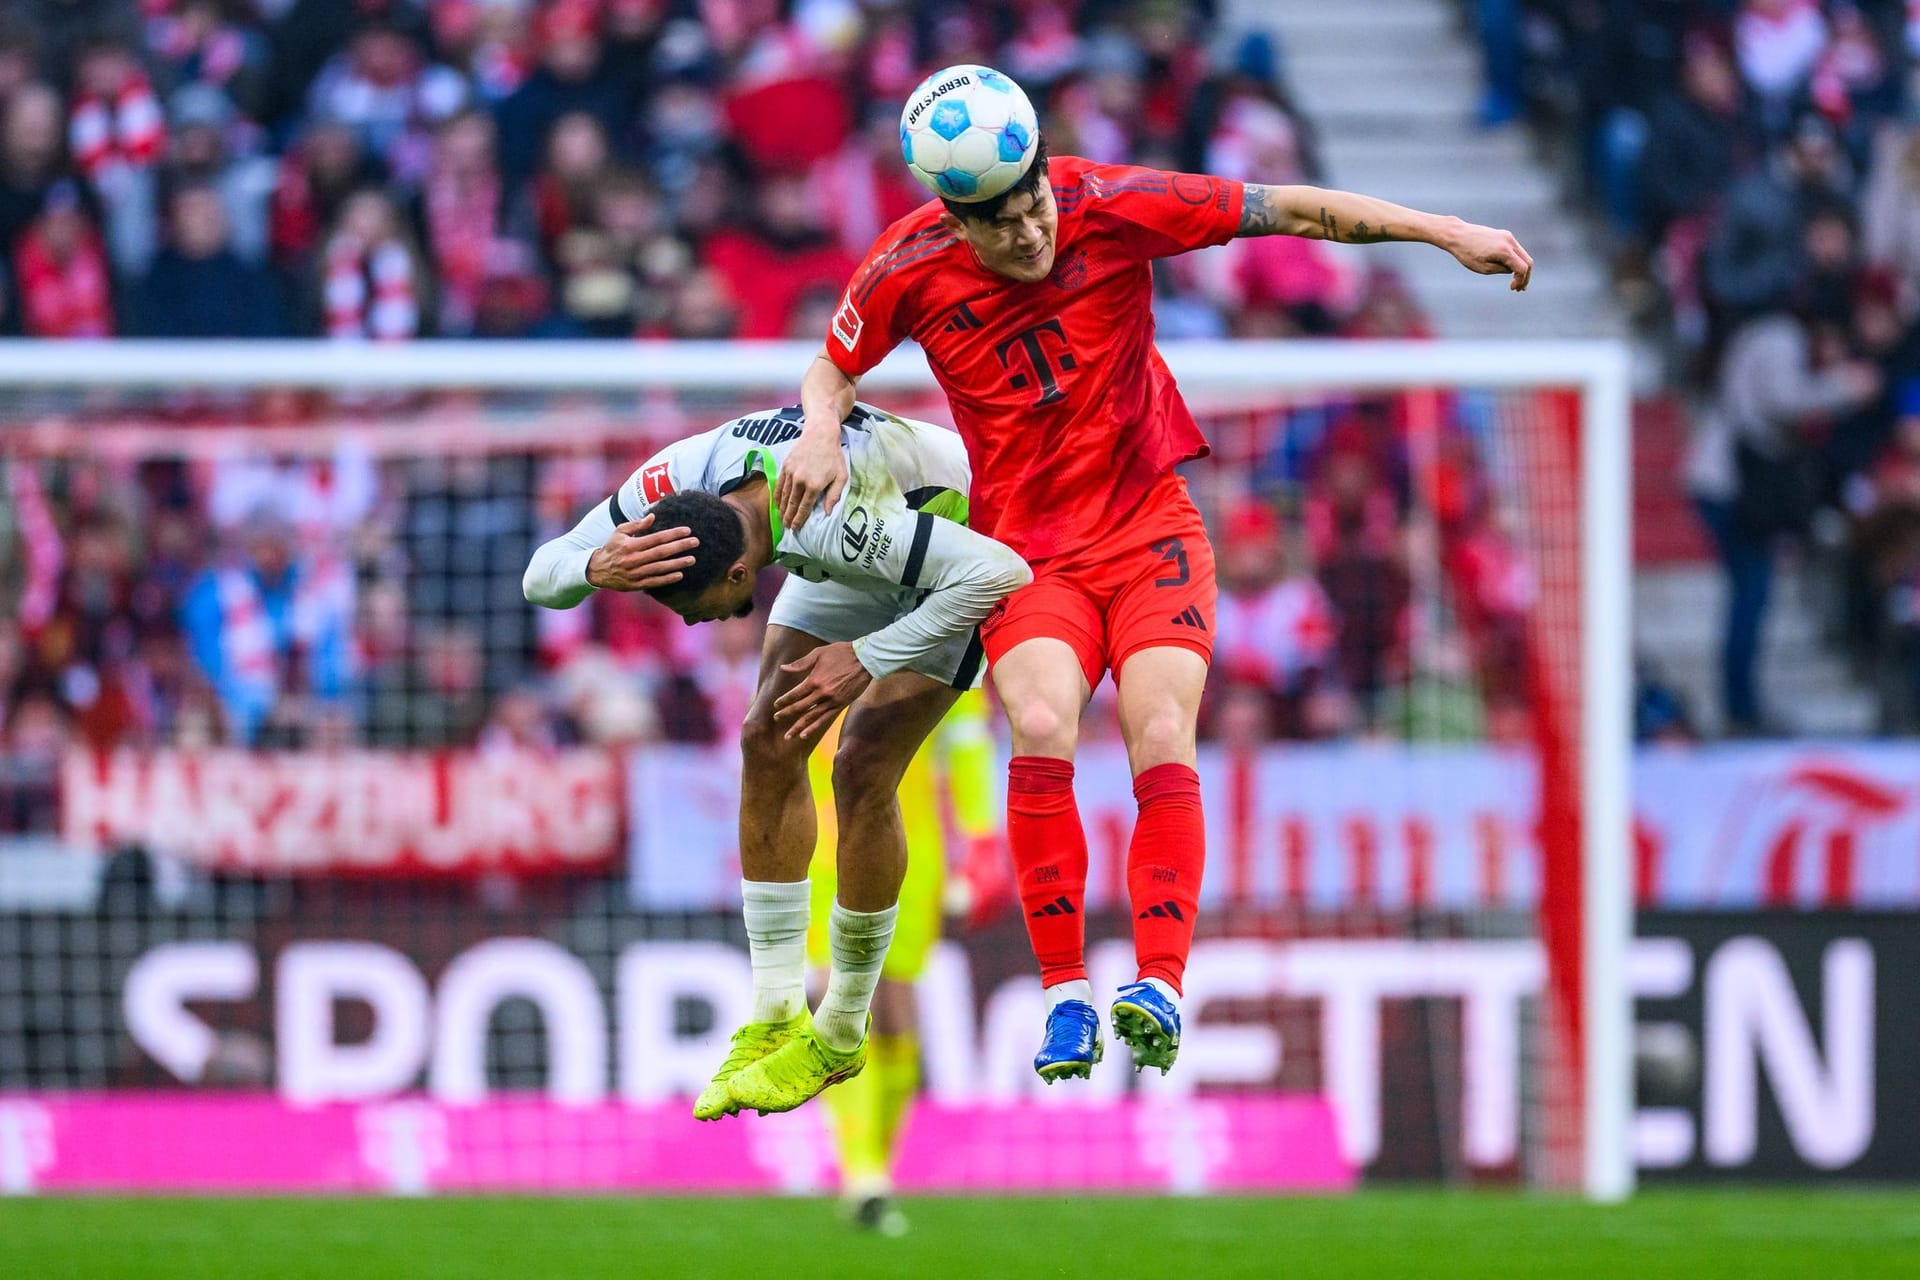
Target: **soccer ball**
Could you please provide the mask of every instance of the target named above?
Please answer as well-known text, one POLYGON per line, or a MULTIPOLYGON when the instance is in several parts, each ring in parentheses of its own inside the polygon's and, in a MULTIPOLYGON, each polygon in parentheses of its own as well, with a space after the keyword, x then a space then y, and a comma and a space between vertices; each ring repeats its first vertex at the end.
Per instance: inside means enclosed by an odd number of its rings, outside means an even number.
POLYGON ((911 173, 920 184, 941 197, 968 203, 992 199, 1015 185, 1030 168, 1040 135, 1034 109, 1021 88, 1003 73, 975 64, 957 64, 932 74, 913 91, 901 113, 900 132, 902 152, 911 173))

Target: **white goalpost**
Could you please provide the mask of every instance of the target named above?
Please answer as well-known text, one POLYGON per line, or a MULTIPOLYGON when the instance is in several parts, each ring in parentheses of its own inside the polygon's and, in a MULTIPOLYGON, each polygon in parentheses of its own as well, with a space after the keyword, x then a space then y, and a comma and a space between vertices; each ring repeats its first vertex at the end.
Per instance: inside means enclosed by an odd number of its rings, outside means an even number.
MULTIPOLYGON (((1208 484, 1226 498, 1245 489, 1244 470, 1279 457, 1307 406, 1317 432, 1368 396, 1397 397, 1393 421, 1432 444, 1469 422, 1478 460, 1472 479, 1499 513, 1484 526, 1514 544, 1533 581, 1512 675, 1542 782, 1538 923, 1546 964, 1537 1070, 1523 1086, 1538 1105, 1522 1127, 1545 1155, 1521 1174, 1607 1202, 1632 1193, 1632 1032, 1627 960, 1633 926, 1629 779, 1632 685, 1630 650, 1630 372, 1627 352, 1619 343, 1579 341, 1287 342, 1162 343, 1161 351, 1211 439, 1242 442, 1208 484)), ((808 343, 429 342, 384 346, 297 342, 164 342, 59 343, 0 341, 0 459, 33 446, 54 402, 68 424, 71 406, 96 399, 220 397, 273 387, 356 397, 377 407, 356 417, 354 432, 406 428, 412 409, 394 402, 413 392, 641 397, 685 391, 789 402, 816 347, 808 343)), ((861 380, 863 398, 937 397, 937 388, 918 350, 900 350, 861 380)), ((1463 517, 1442 503, 1433 517, 1435 591, 1458 593, 1459 557, 1480 549, 1449 543, 1463 517)), ((1402 488, 1416 506, 1446 487, 1415 463, 1402 488)), ((1450 603, 1449 629, 1472 637, 1472 608, 1450 603)), ((1386 936, 1391 925, 1374 915, 1364 936, 1386 936)), ((85 451, 67 425, 60 450, 85 451)), ((521 440, 538 441, 538 423, 518 425, 521 440)), ((300 428, 277 422, 277 439, 295 439, 300 428)), ((687 431, 716 424, 689 417, 687 431)))

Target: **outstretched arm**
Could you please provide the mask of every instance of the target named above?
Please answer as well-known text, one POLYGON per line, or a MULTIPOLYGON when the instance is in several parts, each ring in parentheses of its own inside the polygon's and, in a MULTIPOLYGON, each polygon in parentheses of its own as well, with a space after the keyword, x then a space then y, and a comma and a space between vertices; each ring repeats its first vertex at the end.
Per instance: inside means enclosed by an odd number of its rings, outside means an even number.
POLYGON ((1263 185, 1250 183, 1245 185, 1239 237, 1284 234, 1356 244, 1402 241, 1431 244, 1452 254, 1462 265, 1479 274, 1511 274, 1513 291, 1526 289, 1534 261, 1510 232, 1466 222, 1456 217, 1431 214, 1356 193, 1298 185, 1263 185))

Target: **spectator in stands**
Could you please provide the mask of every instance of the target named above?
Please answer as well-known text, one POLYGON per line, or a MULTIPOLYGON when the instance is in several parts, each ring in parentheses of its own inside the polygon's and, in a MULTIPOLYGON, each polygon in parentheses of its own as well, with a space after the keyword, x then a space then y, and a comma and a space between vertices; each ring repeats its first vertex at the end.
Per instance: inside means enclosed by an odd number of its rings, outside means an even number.
POLYGON ((233 539, 227 553, 194 581, 182 603, 180 620, 197 667, 219 698, 228 738, 242 744, 253 744, 284 696, 334 701, 348 694, 353 658, 351 649, 352 583, 342 564, 296 554, 292 530, 263 510, 233 539))
POLYGON ((790 332, 790 318, 802 296, 814 288, 842 289, 859 262, 825 230, 820 202, 812 196, 803 177, 797 174, 768 174, 757 179, 754 223, 746 229, 720 231, 704 244, 704 258, 711 269, 716 272, 739 307, 738 336, 744 339, 782 338, 790 332))
POLYGON ((59 773, 71 737, 68 718, 56 699, 43 692, 29 692, 10 708, 0 749, 0 833, 50 833, 59 830, 59 773))
POLYGON ((1217 606, 1214 668, 1226 687, 1258 690, 1271 704, 1266 718, 1284 738, 1316 738, 1335 733, 1344 726, 1345 708, 1334 678, 1336 627, 1332 606, 1319 582, 1310 575, 1289 571, 1282 527, 1272 507, 1249 501, 1231 512, 1224 523, 1219 548, 1220 593, 1217 606))
POLYGON ((499 112, 503 169, 509 181, 518 184, 531 176, 552 129, 563 116, 579 113, 593 118, 607 138, 623 134, 630 122, 631 105, 628 90, 604 61, 596 8, 591 0, 554 0, 535 14, 534 25, 540 65, 501 105, 499 112))
POLYGON ((104 42, 137 48, 140 35, 140 14, 137 7, 122 0, 29 0, 17 8, 37 38, 43 66, 62 88, 70 89, 77 56, 91 43, 104 42))
POLYGON ((1319 581, 1340 623, 1337 648, 1340 682, 1359 703, 1358 710, 1367 726, 1376 723, 1381 697, 1391 683, 1406 677, 1407 610, 1412 590, 1401 547, 1397 504, 1375 449, 1359 430, 1337 430, 1314 469, 1306 515, 1319 581))
POLYGON ((363 153, 354 131, 335 121, 315 120, 281 161, 270 209, 271 259, 288 296, 302 302, 297 331, 311 333, 320 330, 320 313, 311 283, 322 241, 352 194, 381 181, 380 167, 363 153))
POLYGON ((426 171, 433 129, 464 106, 467 87, 456 71, 428 63, 419 45, 400 27, 376 20, 357 31, 348 46, 326 65, 310 90, 310 111, 317 117, 334 120, 354 130, 364 151, 383 164, 393 181, 410 188, 426 171))
POLYGON ((485 0, 434 0, 428 13, 433 47, 440 59, 463 74, 476 101, 488 110, 494 109, 523 83, 531 68, 527 30, 532 6, 515 3, 490 3, 485 0))
POLYGON ((666 239, 664 219, 656 194, 636 173, 615 170, 598 178, 590 195, 588 221, 568 233, 555 248, 562 274, 561 303, 571 331, 593 337, 630 337, 644 324, 657 323, 665 314, 667 301, 660 270, 674 271, 687 259, 683 247, 666 239))
POLYGON ((256 265, 266 262, 269 241, 270 203, 277 180, 276 164, 270 157, 249 151, 235 151, 228 135, 245 135, 244 128, 237 128, 232 105, 221 91, 205 84, 189 84, 174 94, 167 105, 172 129, 169 160, 163 186, 175 189, 185 184, 215 188, 223 203, 234 252, 245 262, 256 265))
POLYGON ((72 162, 101 203, 105 240, 115 268, 132 279, 144 273, 158 244, 156 167, 165 154, 166 120, 149 78, 130 44, 101 38, 81 46, 75 65, 75 91, 68 127, 72 162))
POLYGON ((440 128, 419 201, 419 217, 433 261, 439 308, 438 332, 447 337, 473 333, 480 294, 502 232, 501 219, 506 190, 495 159, 496 131, 490 116, 472 110, 449 119, 440 128))
POLYGON ((1734 333, 1721 366, 1715 400, 1699 417, 1686 464, 1687 484, 1721 559, 1730 590, 1721 653, 1722 714, 1732 732, 1762 733, 1769 725, 1756 683, 1759 638, 1770 592, 1777 542, 1804 530, 1817 489, 1807 434, 1825 417, 1866 404, 1881 391, 1881 374, 1865 362, 1818 363, 1812 332, 1803 318, 1780 310, 1751 321, 1734 333))
POLYGON ((350 197, 342 209, 337 226, 323 249, 321 292, 324 302, 324 334, 335 339, 395 341, 418 337, 422 323, 422 299, 427 283, 419 255, 388 197, 379 190, 363 190, 350 197))
MULTIPOLYGON (((1727 47, 1701 32, 1688 36, 1678 87, 1662 92, 1653 105, 1648 123, 1648 144, 1637 175, 1646 234, 1656 242, 1664 240, 1680 224, 1688 224, 1709 214, 1725 194, 1738 172, 1758 156, 1758 143, 1747 123, 1740 82, 1727 47)), ((1696 243, 1704 233, 1689 227, 1683 234, 1696 243)))
POLYGON ((602 177, 608 172, 611 158, 609 142, 603 125, 589 113, 579 112, 564 115, 555 122, 547 140, 543 167, 525 187, 516 223, 528 229, 549 265, 557 265, 559 244, 573 230, 592 221, 592 204, 602 177))
POLYGON ((740 337, 739 304, 724 278, 711 269, 699 269, 689 274, 675 292, 663 336, 683 339, 720 340, 740 337))
POLYGON ((1920 376, 1909 376, 1896 391, 1896 418, 1885 449, 1868 472, 1858 478, 1851 491, 1853 523, 1849 550, 1852 588, 1866 655, 1881 678, 1886 731, 1911 732, 1920 722, 1920 376))
POLYGON ((1844 328, 1850 322, 1860 264, 1857 253, 1857 240, 1851 208, 1840 201, 1824 202, 1809 211, 1802 227, 1802 275, 1795 288, 1805 312, 1817 322, 1844 328))
POLYGON ((510 689, 501 695, 478 734, 476 745, 479 752, 506 755, 518 753, 550 755, 560 747, 560 738, 538 691, 531 688, 510 689))
POLYGON ((1735 24, 1735 44, 1743 77, 1758 101, 1763 119, 1776 131, 1784 127, 1792 107, 1801 94, 1827 42, 1828 29, 1818 0, 1743 0, 1735 24))
POLYGON ((262 119, 268 102, 271 52, 265 37, 246 10, 222 0, 182 0, 169 11, 156 14, 147 25, 146 48, 163 90, 171 94, 192 86, 219 93, 248 117, 262 119))
POLYGON ((39 217, 48 192, 64 178, 63 109, 58 93, 44 84, 29 84, 19 89, 7 100, 0 129, 0 248, 10 255, 20 234, 39 217))
POLYGON ((233 249, 225 205, 219 192, 208 186, 187 186, 176 192, 170 201, 170 242, 157 258, 145 282, 136 331, 150 336, 192 338, 268 336, 282 331, 278 304, 266 269, 244 262, 233 249))
POLYGON ((1786 303, 1801 280, 1803 223, 1813 208, 1848 199, 1852 173, 1829 125, 1815 115, 1803 117, 1792 139, 1778 150, 1770 167, 1733 185, 1718 229, 1706 249, 1703 266, 1707 297, 1734 323, 1786 303))
POLYGON ((1920 288, 1920 111, 1906 122, 1884 126, 1876 139, 1873 164, 1863 197, 1862 226, 1865 253, 1869 261, 1895 268, 1911 287, 1920 288))
POLYGON ((79 191, 70 183, 59 183, 47 189, 39 216, 16 241, 13 257, 16 285, 19 293, 22 329, 27 336, 50 338, 99 338, 113 335, 115 328, 107 255, 100 236, 87 216, 79 191))

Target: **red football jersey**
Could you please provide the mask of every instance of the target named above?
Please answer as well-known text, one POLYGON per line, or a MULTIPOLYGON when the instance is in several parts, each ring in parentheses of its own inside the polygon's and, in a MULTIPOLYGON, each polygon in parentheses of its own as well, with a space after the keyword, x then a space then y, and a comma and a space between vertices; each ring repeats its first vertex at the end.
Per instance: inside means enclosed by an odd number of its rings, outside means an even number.
POLYGON ((1151 260, 1227 241, 1237 233, 1244 191, 1240 182, 1057 156, 1050 161, 1049 179, 1058 210, 1055 266, 1043 282, 1019 283, 983 268, 965 240, 940 225, 937 200, 916 210, 883 232, 856 273, 826 337, 827 355, 850 377, 865 373, 906 337, 920 343, 949 401, 973 466, 972 524, 1034 561, 1072 553, 1101 539, 1127 517, 1155 482, 1178 463, 1206 454, 1207 445, 1153 344, 1151 260))

